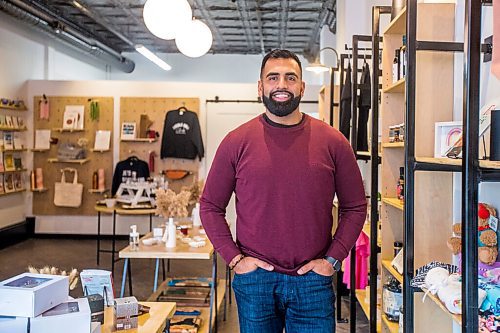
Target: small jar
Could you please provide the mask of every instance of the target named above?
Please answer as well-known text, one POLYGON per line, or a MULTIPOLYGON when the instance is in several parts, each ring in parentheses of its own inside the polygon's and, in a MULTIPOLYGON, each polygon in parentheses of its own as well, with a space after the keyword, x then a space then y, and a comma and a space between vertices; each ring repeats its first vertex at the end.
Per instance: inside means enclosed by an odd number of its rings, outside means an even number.
POLYGON ((404 142, 405 138, 404 140, 405 132, 405 124, 403 123, 399 125, 399 140, 400 142, 404 142))
POLYGON ((395 241, 397 242, 394 242, 393 247, 394 253, 394 257, 396 257, 398 253, 402 250, 403 246, 403 243, 399 242, 395 241))
POLYGON ((399 142, 399 135, 400 129, 399 125, 395 125, 394 128, 394 142, 399 142))
POLYGON ((389 129, 389 143, 394 143, 395 141, 395 135, 394 126, 390 126, 389 129))

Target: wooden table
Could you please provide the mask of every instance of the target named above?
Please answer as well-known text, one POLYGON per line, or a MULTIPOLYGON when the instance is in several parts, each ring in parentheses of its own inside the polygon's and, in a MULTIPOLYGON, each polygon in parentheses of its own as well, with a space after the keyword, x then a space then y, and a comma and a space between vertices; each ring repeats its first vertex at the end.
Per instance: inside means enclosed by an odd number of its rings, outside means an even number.
MULTIPOLYGON (((217 308, 214 312, 214 304, 217 304, 217 256, 212 245, 207 238, 206 245, 202 247, 194 248, 178 240, 176 248, 166 248, 164 243, 162 242, 152 246, 147 246, 142 243, 142 240, 153 237, 151 232, 142 237, 137 250, 131 250, 128 246, 119 252, 119 258, 125 259, 123 273, 120 297, 124 296, 127 277, 127 271, 129 278, 129 291, 131 295, 131 274, 128 269, 130 259, 156 259, 156 263, 154 281, 153 292, 157 291, 160 259, 203 259, 208 260, 212 259, 212 281, 210 297, 210 307, 209 324, 210 332, 212 332, 212 315, 215 314, 214 321, 216 331, 217 327, 217 308)), ((200 234, 200 228, 194 227, 189 232, 190 237, 200 234)))
POLYGON ((115 245, 116 237, 116 215, 136 216, 149 215, 150 232, 152 229, 152 217, 155 213, 156 209, 152 208, 148 209, 124 209, 117 205, 111 208, 101 205, 97 205, 93 208, 96 210, 97 214, 98 229, 97 230, 97 265, 99 265, 101 252, 108 253, 112 253, 112 263, 111 270, 114 275, 114 265, 117 260, 115 260, 116 249, 115 245), (112 242, 112 246, 111 250, 101 250, 100 243, 101 239, 101 235, 100 231, 101 227, 101 213, 108 214, 112 214, 113 220, 112 242))
MULTIPOLYGON (((176 303, 170 302, 138 302, 149 307, 150 307, 150 313, 139 316, 138 319, 139 324, 137 329, 123 330, 117 332, 132 333, 163 333, 168 326, 167 323, 174 315, 176 308, 176 303)), ((105 320, 104 323, 101 327, 101 332, 104 333, 115 332, 113 324, 113 307, 106 307, 104 316, 105 320)))

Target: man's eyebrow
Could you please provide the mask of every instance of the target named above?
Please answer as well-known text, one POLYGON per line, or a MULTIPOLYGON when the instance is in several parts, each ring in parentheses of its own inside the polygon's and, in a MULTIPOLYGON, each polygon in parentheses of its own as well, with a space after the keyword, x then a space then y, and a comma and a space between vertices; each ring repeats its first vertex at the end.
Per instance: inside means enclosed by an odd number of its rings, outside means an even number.
MULTIPOLYGON (((275 72, 271 72, 267 74, 266 77, 278 75, 281 73, 275 72)), ((291 75, 297 77, 299 76, 294 72, 288 72, 284 74, 287 75, 291 75)))

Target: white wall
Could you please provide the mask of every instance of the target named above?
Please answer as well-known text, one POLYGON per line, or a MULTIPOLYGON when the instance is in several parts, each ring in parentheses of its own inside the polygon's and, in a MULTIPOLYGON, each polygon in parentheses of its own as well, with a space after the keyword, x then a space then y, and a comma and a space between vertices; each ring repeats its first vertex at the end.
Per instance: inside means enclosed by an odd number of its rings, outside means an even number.
MULTIPOLYGON (((54 81, 37 80, 27 82, 27 102, 29 110, 28 117, 32 117, 33 104, 33 96, 43 94, 61 96, 83 95, 88 96, 96 95, 101 96, 109 96, 114 98, 114 118, 115 130, 113 134, 113 147, 119 147, 119 121, 120 97, 124 96, 131 97, 194 97, 200 99, 200 124, 205 144, 206 144, 207 120, 207 99, 213 99, 216 95, 223 99, 257 100, 257 88, 256 83, 251 84, 225 83, 169 82, 106 81, 54 81)), ((95 216, 37 216, 36 233, 62 233, 91 234, 95 233, 97 229, 97 220, 95 216)), ((129 225, 135 223, 139 224, 139 231, 144 232, 149 227, 147 218, 143 218, 143 224, 137 219, 119 217, 120 221, 117 225, 117 233, 128 233, 129 225)), ((317 100, 319 86, 306 85, 304 100, 317 100)), ((111 218, 103 218, 102 233, 111 233, 111 218)), ((32 193, 26 194, 27 200, 26 213, 30 214, 32 209, 31 205, 32 193)), ((208 167, 204 158, 200 170, 200 175, 205 175, 208 167)), ((224 124, 220 124, 219 129, 215 123, 210 129, 214 131, 224 131, 224 124)), ((118 149, 114 149, 114 165, 119 161, 118 149)), ((306 105, 304 111, 310 110, 316 106, 306 105)), ((33 136, 33 130, 31 127, 28 133, 29 138, 33 136)), ((234 103, 234 108, 242 107, 234 103)), ((28 170, 33 166, 28 165, 28 170)))

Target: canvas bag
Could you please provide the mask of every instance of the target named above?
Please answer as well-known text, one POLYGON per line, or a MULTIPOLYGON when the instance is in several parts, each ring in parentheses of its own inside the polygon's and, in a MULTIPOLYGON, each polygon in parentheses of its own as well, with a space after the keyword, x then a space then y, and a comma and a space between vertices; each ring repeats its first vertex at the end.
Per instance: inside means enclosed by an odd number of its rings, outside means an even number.
POLYGON ((83 188, 83 184, 78 183, 78 177, 77 170, 73 168, 66 168, 61 170, 62 173, 61 182, 55 182, 54 201, 54 205, 60 207, 69 207, 76 208, 80 207, 82 200, 83 188), (74 172, 74 178, 72 183, 66 182, 65 177, 65 171, 74 172))

